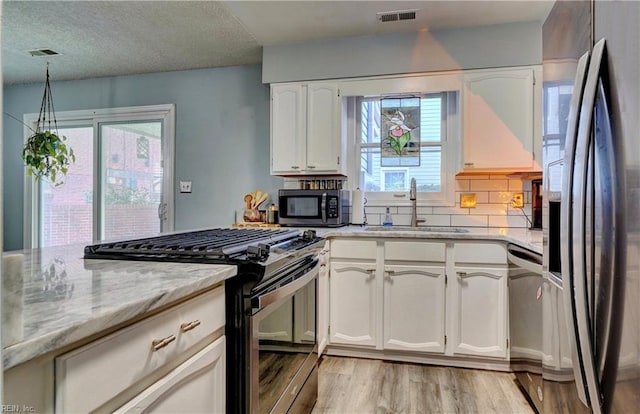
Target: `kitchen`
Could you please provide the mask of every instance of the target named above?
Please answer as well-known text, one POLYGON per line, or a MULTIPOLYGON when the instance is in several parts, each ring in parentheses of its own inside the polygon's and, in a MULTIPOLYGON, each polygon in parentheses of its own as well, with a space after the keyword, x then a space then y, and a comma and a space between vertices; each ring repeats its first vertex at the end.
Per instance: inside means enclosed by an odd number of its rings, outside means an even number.
MULTIPOLYGON (((504 67, 539 66, 541 62, 541 19, 536 22, 495 24, 491 26, 435 30, 431 32, 387 33, 378 26, 376 42, 344 32, 344 39, 284 45, 265 46, 261 55, 259 46, 245 50, 254 64, 221 68, 108 77, 95 76, 90 79, 53 82, 57 113, 83 109, 111 108, 174 103, 177 109, 175 141, 175 181, 193 181, 192 192, 179 193, 176 188, 173 231, 228 226, 234 221, 234 211, 242 208, 241 200, 246 192, 255 188, 266 188, 274 197, 280 187, 298 187, 298 178, 283 179, 270 173, 274 168, 266 154, 270 152, 270 100, 269 83, 291 82, 313 79, 345 79, 341 87, 342 93, 365 94, 368 86, 348 79, 402 73, 452 73, 504 67), (424 50, 424 55, 415 56, 415 47, 424 50), (321 63, 336 60, 329 69, 321 63), (237 160, 245 161, 241 168, 237 160)), ((508 205, 505 213, 493 210, 488 201, 501 193, 522 192, 529 205, 533 188, 524 175, 482 180, 483 175, 461 174, 456 183, 461 186, 453 196, 476 192, 478 205, 462 216, 458 207, 423 207, 419 214, 430 226, 481 227, 494 230, 497 237, 501 228, 518 228, 524 233, 528 223, 521 210, 510 206, 511 198, 498 201, 508 205)), ((23 225, 26 212, 23 208, 24 175, 20 158, 7 155, 20 152, 23 126, 5 117, 4 122, 4 250, 23 249, 29 236, 23 225)), ((14 115, 37 113, 44 63, 39 63, 36 83, 15 82, 4 87, 4 111, 14 115)), ((230 3, 216 11, 216 16, 228 17, 229 9, 249 22, 267 13, 252 13, 241 3, 230 3)), ((391 207, 394 226, 409 224, 411 216, 407 193, 407 198, 391 207)), ((372 200, 365 209, 369 224, 382 224, 386 204, 377 204, 372 200)), ((445 245, 441 254, 430 262, 453 266, 448 257, 456 251, 445 245)), ((379 266, 377 256, 371 258, 371 249, 365 248, 369 253, 360 259, 379 266)), ((331 245, 331 265, 340 263, 331 245)), ((253 37, 268 36, 255 26, 253 37)), ((51 57, 51 74, 56 74, 56 59, 51 57)), ((450 173, 444 181, 450 180, 450 189, 456 182, 450 173)), ((527 173, 542 171, 540 166, 532 166, 527 173)), ((271 13, 284 15, 288 12, 274 8, 271 13)), ((445 235, 445 240, 457 240, 459 236, 445 235)), ((3 41, 13 39, 3 32, 3 41)), ((357 172, 347 174, 353 180, 357 172)), ((449 79, 439 79, 443 82, 456 82, 449 79)), ((420 2, 411 4, 419 9, 420 2)), ((4 16, 10 8, 5 5, 4 16)))

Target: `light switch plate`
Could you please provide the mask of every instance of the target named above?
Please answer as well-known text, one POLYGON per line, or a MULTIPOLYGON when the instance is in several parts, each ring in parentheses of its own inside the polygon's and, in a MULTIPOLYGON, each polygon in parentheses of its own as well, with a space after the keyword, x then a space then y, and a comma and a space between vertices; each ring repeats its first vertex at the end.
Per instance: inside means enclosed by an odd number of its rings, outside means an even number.
POLYGON ((191 193, 192 191, 192 181, 180 181, 180 193, 191 193))

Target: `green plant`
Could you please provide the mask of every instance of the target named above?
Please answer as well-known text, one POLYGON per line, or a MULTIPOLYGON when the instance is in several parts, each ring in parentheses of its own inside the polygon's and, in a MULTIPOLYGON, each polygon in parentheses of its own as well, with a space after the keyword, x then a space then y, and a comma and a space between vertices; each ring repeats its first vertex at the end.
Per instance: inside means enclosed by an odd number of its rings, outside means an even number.
POLYGON ((75 162, 75 156, 73 150, 65 144, 66 137, 60 137, 56 134, 49 131, 37 131, 28 138, 22 152, 22 157, 27 167, 27 175, 33 176, 36 181, 46 176, 56 187, 64 184, 63 177, 67 174, 70 163, 75 162))

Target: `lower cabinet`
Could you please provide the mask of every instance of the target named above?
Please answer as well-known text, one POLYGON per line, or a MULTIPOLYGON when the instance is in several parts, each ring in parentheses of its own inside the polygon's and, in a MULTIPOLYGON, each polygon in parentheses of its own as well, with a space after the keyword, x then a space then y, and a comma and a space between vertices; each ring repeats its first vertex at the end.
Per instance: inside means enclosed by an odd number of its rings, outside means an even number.
POLYGON ((378 291, 376 283, 376 269, 375 264, 367 263, 354 263, 342 262, 330 264, 330 343, 337 344, 375 347, 377 342, 376 323, 378 317, 378 291))
POLYGON ((119 406, 122 412, 135 411, 144 406, 144 412, 205 412, 201 407, 211 407, 212 412, 223 412, 225 405, 225 345, 223 331, 225 322, 224 287, 218 287, 161 312, 55 358, 55 411, 63 413, 70 412, 103 412, 116 410, 119 406))
POLYGON ((178 367, 149 387, 123 406, 116 410, 115 413, 168 413, 189 412, 224 413, 226 409, 225 402, 225 338, 221 337, 209 345, 178 367))
POLYGON ((388 354, 407 351, 414 357, 420 353, 432 358, 469 357, 467 361, 483 358, 498 361, 508 359, 508 270, 505 244, 500 242, 482 241, 389 239, 373 241, 369 240, 339 239, 340 243, 332 243, 329 281, 330 321, 330 344, 339 347, 352 345, 364 352, 389 350, 388 354))
POLYGON ((388 349, 443 353, 445 349, 445 266, 421 266, 387 265, 383 268, 385 274, 383 307, 384 319, 384 348, 388 349))
POLYGON ((451 316, 454 318, 455 331, 453 349, 453 354, 507 358, 507 339, 508 328, 507 311, 507 287, 508 269, 502 268, 476 268, 456 267, 454 308, 451 316))

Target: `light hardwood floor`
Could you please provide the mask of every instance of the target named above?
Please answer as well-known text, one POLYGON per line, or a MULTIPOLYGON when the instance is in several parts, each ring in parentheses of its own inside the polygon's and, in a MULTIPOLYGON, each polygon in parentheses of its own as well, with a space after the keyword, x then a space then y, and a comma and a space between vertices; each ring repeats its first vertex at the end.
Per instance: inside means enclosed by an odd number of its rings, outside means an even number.
POLYGON ((521 413, 531 414, 534 412, 515 383, 515 377, 510 373, 433 366, 365 359, 325 356, 319 368, 319 396, 312 414, 331 413, 347 414, 370 413, 521 413))

